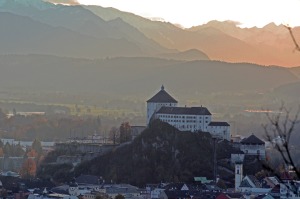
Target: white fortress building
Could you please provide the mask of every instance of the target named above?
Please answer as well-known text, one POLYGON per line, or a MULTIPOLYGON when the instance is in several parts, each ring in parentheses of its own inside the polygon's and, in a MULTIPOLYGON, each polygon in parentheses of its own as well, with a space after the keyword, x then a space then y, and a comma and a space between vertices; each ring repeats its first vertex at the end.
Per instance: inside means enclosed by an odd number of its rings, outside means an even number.
POLYGON ((181 131, 204 132, 208 132, 214 137, 221 139, 225 139, 230 141, 230 125, 226 122, 218 122, 212 121, 212 115, 206 107, 178 107, 178 102, 170 95, 165 91, 164 86, 162 86, 160 91, 147 101, 147 126, 153 119, 159 119, 164 122, 166 122, 175 127, 181 131))

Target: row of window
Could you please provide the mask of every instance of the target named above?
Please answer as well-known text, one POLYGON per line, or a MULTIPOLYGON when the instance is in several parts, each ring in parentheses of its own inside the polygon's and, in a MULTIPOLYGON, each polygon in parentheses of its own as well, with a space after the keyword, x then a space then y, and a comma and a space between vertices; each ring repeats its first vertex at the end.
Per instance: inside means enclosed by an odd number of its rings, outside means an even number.
MULTIPOLYGON (((165 115, 161 115, 161 117, 170 118, 180 118, 185 119, 183 118, 190 119, 197 119, 197 116, 189 116, 175 115, 171 115, 167 114, 165 115)), ((208 120, 209 118, 210 117, 206 116, 205 119, 208 120)), ((202 119, 202 117, 199 118, 202 119)))
MULTIPOLYGON (((179 123, 196 123, 196 121, 194 120, 185 120, 187 121, 183 120, 172 120, 168 119, 160 118, 161 121, 171 123, 169 122, 174 123, 172 122, 179 123)), ((205 121, 206 125, 208 122, 209 121, 205 121)), ((202 123, 202 121, 199 121, 199 123, 202 123)))
POLYGON ((218 129, 223 128, 225 127, 223 126, 211 126, 211 128, 215 129, 220 128, 218 129))

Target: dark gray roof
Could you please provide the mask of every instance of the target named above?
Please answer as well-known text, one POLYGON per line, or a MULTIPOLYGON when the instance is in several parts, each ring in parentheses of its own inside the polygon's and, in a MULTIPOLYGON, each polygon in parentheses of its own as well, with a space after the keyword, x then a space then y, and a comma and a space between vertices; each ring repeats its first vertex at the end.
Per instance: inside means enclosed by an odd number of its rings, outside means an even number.
POLYGON ((218 122, 214 121, 216 122, 211 122, 210 121, 209 126, 231 126, 226 122, 218 122))
POLYGON ((156 102, 167 103, 177 103, 177 100, 176 100, 164 90, 164 87, 162 86, 160 91, 146 102, 151 102, 158 103, 156 102))
POLYGON ((206 107, 161 107, 158 111, 157 113, 160 114, 170 114, 187 115, 212 115, 206 107))
POLYGON ((240 142, 243 144, 256 144, 261 145, 265 144, 265 143, 254 135, 253 134, 247 138, 244 139, 240 142))
POLYGON ((55 187, 51 189, 51 192, 61 194, 69 194, 69 185, 63 185, 61 186, 55 187))
POLYGON ((99 184, 99 177, 91 175, 80 175, 80 176, 76 178, 76 183, 83 184, 99 184))

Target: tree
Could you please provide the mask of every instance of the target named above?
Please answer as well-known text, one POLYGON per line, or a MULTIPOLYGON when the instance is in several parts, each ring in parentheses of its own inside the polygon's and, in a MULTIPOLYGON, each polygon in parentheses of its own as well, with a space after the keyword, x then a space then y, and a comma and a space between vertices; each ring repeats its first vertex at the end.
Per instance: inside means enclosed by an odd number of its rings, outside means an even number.
POLYGON ((4 157, 4 152, 1 146, 0 148, 0 157, 4 157))
POLYGON ((30 157, 34 158, 38 158, 38 153, 33 149, 31 149, 28 153, 27 151, 27 156, 30 157))
POLYGON ((300 47, 297 41, 294 36, 294 34, 291 27, 289 26, 285 26, 288 30, 289 32, 293 42, 295 46, 295 50, 300 52, 300 47))
POLYGON ((117 195, 116 195, 114 199, 125 199, 125 197, 123 195, 119 194, 117 195))
POLYGON ((39 140, 35 139, 32 144, 32 149, 34 149, 40 156, 42 154, 43 150, 41 144, 41 142, 39 140))
POLYGON ((217 181, 217 186, 222 189, 227 189, 227 187, 224 180, 220 179, 217 181))
POLYGON ((13 145, 12 147, 13 151, 13 154, 10 155, 17 156, 23 156, 24 155, 24 151, 20 143, 20 141, 17 145, 13 145))
POLYGON ((96 197, 94 198, 97 199, 109 199, 108 195, 107 195, 103 193, 97 193, 96 197))
POLYGON ((5 144, 3 149, 4 153, 4 154, 9 155, 12 153, 12 147, 11 146, 7 141, 6 144, 5 144))
POLYGON ((16 116, 17 114, 17 112, 15 108, 13 108, 13 116, 16 116))
MULTIPOLYGON (((286 167, 292 170, 296 178, 300 179, 300 172, 297 166, 296 162, 297 158, 292 154, 293 150, 292 149, 291 138, 294 139, 293 135, 295 134, 295 130, 296 126, 299 122, 298 120, 300 111, 300 105, 297 111, 293 113, 291 109, 287 109, 283 103, 279 110, 278 114, 272 115, 268 112, 267 117, 269 124, 263 126, 264 127, 266 138, 273 146, 273 147, 280 155, 285 165, 284 174, 288 174, 289 170, 286 172, 286 167)), ((265 164, 266 169, 271 172, 276 174, 281 182, 281 186, 285 186, 287 197, 287 199, 292 192, 296 196, 298 193, 298 188, 296 187, 296 183, 292 182, 287 182, 280 178, 280 176, 270 164, 265 164)), ((289 178, 292 176, 288 175, 288 177, 289 178)))
POLYGON ((293 134, 297 123, 299 123, 298 119, 300 111, 300 105, 297 111, 292 115, 292 112, 283 105, 279 108, 278 114, 273 115, 267 114, 267 118, 269 123, 268 125, 264 125, 265 134, 268 141, 272 144, 274 149, 279 152, 285 164, 288 165, 292 166, 292 167, 296 173, 299 179, 300 177, 300 173, 296 166, 296 164, 291 152, 291 143, 290 145, 291 138, 293 134))
POLYGON ((120 136, 120 132, 119 132, 118 128, 114 127, 113 126, 110 130, 109 134, 110 138, 113 142, 113 144, 119 143, 120 136))
POLYGON ((130 141, 132 139, 131 134, 131 127, 129 123, 130 122, 125 122, 121 124, 120 129, 120 143, 122 143, 130 141))
POLYGON ((25 178, 27 178, 34 177, 36 173, 36 164, 33 158, 27 158, 23 163, 22 167, 20 172, 22 177, 25 178))

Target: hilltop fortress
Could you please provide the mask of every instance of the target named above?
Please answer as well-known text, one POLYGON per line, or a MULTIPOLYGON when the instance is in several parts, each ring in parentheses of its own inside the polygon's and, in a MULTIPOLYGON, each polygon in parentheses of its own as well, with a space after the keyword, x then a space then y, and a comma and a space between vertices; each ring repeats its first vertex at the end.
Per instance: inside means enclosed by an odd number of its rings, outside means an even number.
POLYGON ((163 85, 160 91, 147 101, 147 125, 154 119, 158 119, 164 122, 166 122, 175 127, 181 131, 202 132, 208 132, 214 137, 221 139, 225 139, 229 141, 231 137, 230 130, 230 125, 226 122, 212 121, 212 115, 209 110, 205 107, 178 107, 178 102, 171 95, 167 93, 163 85))

